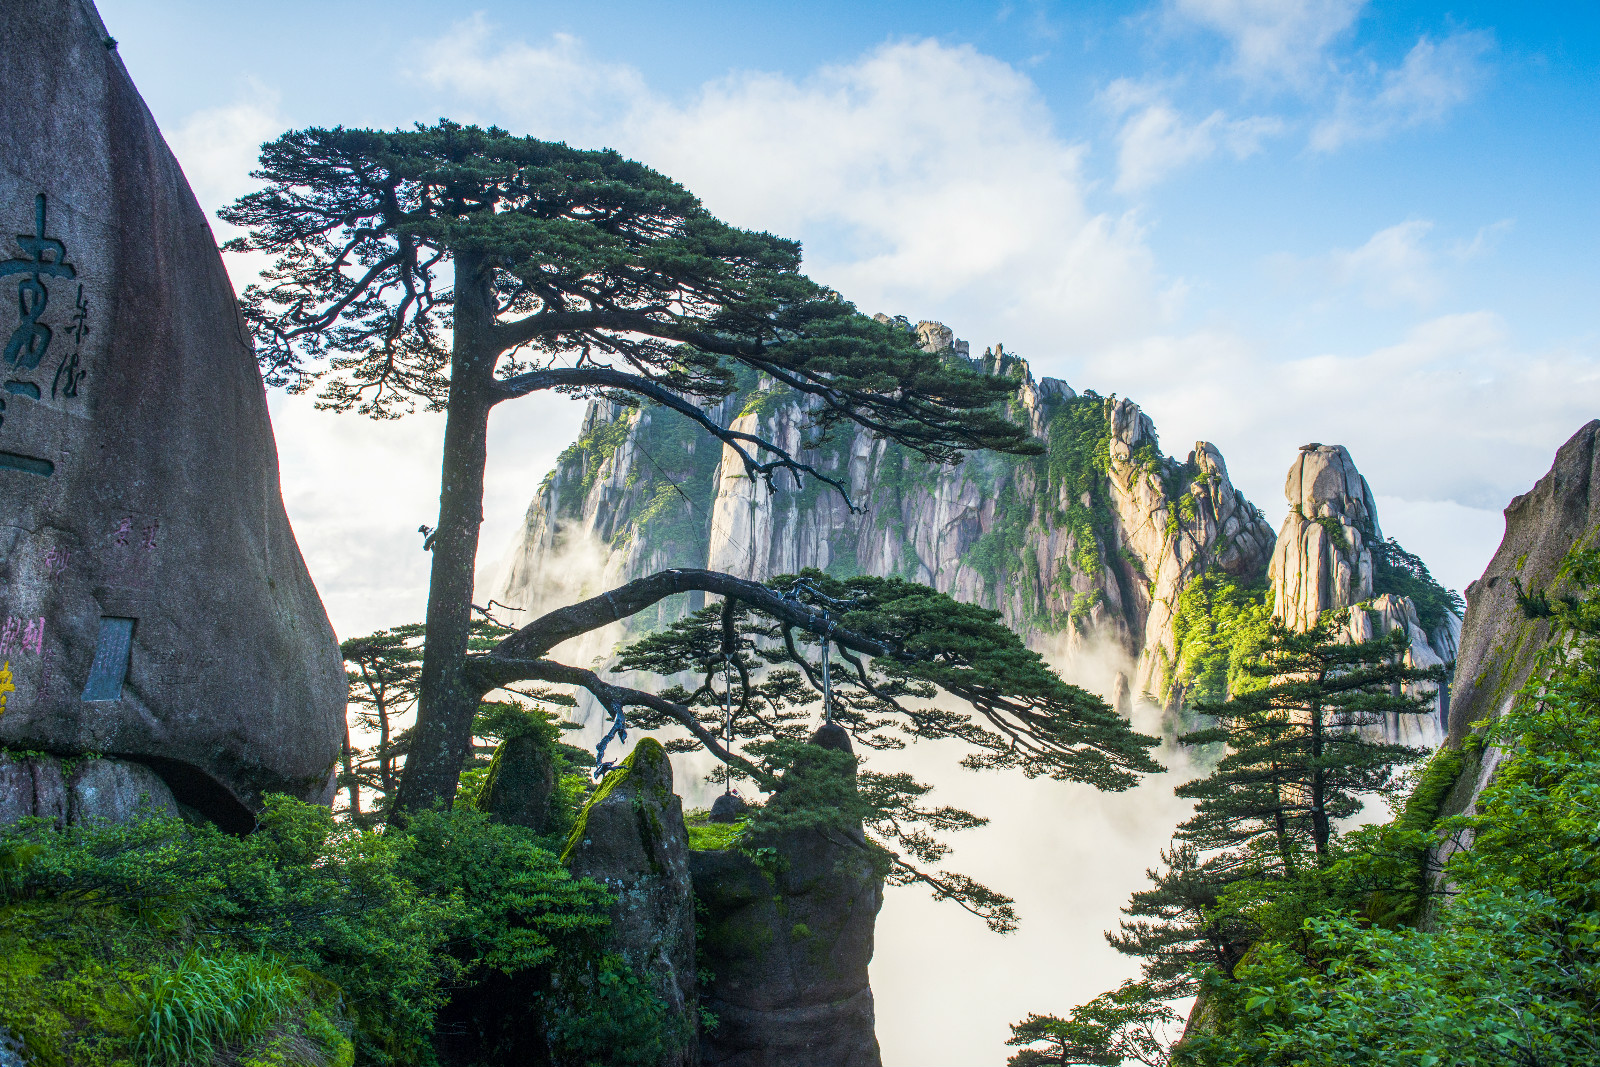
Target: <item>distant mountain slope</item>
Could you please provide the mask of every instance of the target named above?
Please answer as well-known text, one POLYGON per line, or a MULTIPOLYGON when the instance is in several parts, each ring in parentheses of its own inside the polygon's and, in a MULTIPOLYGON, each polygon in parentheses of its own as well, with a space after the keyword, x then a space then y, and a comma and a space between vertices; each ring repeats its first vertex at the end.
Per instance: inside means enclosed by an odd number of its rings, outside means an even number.
MULTIPOLYGON (((858 513, 828 487, 778 474, 778 492, 751 481, 687 420, 668 410, 591 401, 579 436, 541 486, 509 551, 494 598, 514 608, 539 611, 630 578, 671 566, 706 566, 759 580, 813 566, 838 574, 901 575, 1001 611, 1009 624, 1081 681, 1126 704, 1136 695, 1175 711, 1193 699, 1224 696, 1237 647, 1275 611, 1298 623, 1328 609, 1356 606, 1350 629, 1365 634, 1407 625, 1416 658, 1428 662, 1453 660, 1460 621, 1435 603, 1445 592, 1425 583, 1406 586, 1379 529, 1372 494, 1342 447, 1305 447, 1289 478, 1292 508, 1281 537, 1231 483, 1220 451, 1202 441, 1182 460, 1162 455, 1152 421, 1131 401, 1076 391, 1055 378, 1034 379, 1026 362, 996 346, 974 360, 944 325, 925 321, 915 327, 925 347, 1018 382, 1012 417, 1027 422, 1047 447, 1037 458, 977 453, 955 468, 933 468, 862 429, 807 443, 806 401, 785 389, 753 379, 709 412, 718 422, 780 443, 849 485, 858 513)), ((694 607, 685 599, 633 620, 634 629, 651 629, 694 607)), ((1436 745, 1443 732, 1425 722, 1407 739, 1436 745)))

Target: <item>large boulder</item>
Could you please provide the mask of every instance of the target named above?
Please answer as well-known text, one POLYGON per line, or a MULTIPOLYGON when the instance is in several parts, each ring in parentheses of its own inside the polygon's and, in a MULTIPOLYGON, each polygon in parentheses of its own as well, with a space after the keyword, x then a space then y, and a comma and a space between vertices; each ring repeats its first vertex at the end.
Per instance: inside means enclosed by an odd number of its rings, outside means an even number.
MULTIPOLYGON (((716 1018, 716 1026, 701 1034, 701 1062, 708 1067, 876 1067, 881 1063, 875 1032, 874 1000, 869 980, 876 917, 883 900, 883 876, 857 826, 798 830, 780 835, 772 845, 771 861, 759 865, 746 854, 732 850, 693 851, 690 856, 696 897, 703 911, 702 959, 712 978, 702 990, 702 1006, 716 1018)), ((849 752, 848 736, 839 727, 823 727, 812 741, 825 748, 849 752)))
POLYGON ((142 814, 176 815, 181 812, 174 796, 161 777, 142 764, 113 759, 89 758, 65 764, 58 758, 39 754, 23 755, 0 752, 0 827, 27 817, 51 818, 58 827, 100 820, 120 822, 142 814))
POLYGON ((549 744, 530 731, 505 739, 497 747, 484 783, 478 806, 496 821, 525 827, 539 834, 550 833, 556 809, 553 803, 556 794, 557 776, 554 756, 549 744))
MULTIPOLYGON (((1313 444, 1302 447, 1286 478, 1285 495, 1290 508, 1279 533, 1269 569, 1274 616, 1291 628, 1305 630, 1317 625, 1328 613, 1348 609, 1339 639, 1355 642, 1374 640, 1397 630, 1407 636, 1406 666, 1426 669, 1450 663, 1456 655, 1460 621, 1450 613, 1431 631, 1424 627, 1412 599, 1377 588, 1378 569, 1373 554, 1385 548, 1374 495, 1344 446, 1313 444)), ((1433 715, 1388 715, 1386 721, 1368 730, 1387 741, 1428 748, 1438 747, 1445 735, 1440 709, 1447 709, 1448 693, 1429 683, 1411 684, 1410 695, 1433 697, 1433 715)))
MULTIPOLYGON (((1514 498, 1505 510, 1505 536, 1481 578, 1466 587, 1467 608, 1462 628, 1449 716, 1447 744, 1459 750, 1476 723, 1502 715, 1531 673, 1538 655, 1552 640, 1548 619, 1530 617, 1520 608, 1517 591, 1560 594, 1560 566, 1576 544, 1595 545, 1600 530, 1600 422, 1588 422, 1558 450, 1552 468, 1528 493, 1514 498)), ((1442 816, 1472 812, 1477 797, 1492 778, 1501 754, 1498 749, 1478 750, 1465 752, 1463 771, 1441 807, 1442 816)))
POLYGON ((574 875, 601 881, 618 893, 610 915, 609 948, 619 953, 665 1003, 678 1040, 675 1052, 662 1062, 665 1067, 687 1067, 698 1062, 695 1044, 697 1023, 695 911, 681 798, 674 794, 672 770, 666 752, 657 741, 644 737, 617 769, 609 773, 578 816, 562 858, 574 875))
POLYGON ((208 222, 88 0, 8 0, 0 34, 0 384, 0 504, 8 517, 0 533, 0 656, 15 687, 0 717, 0 745, 68 755, 91 752, 133 758, 158 772, 179 799, 225 825, 246 827, 267 790, 326 800, 340 746, 346 685, 334 636, 282 506, 274 444, 262 381, 208 222))

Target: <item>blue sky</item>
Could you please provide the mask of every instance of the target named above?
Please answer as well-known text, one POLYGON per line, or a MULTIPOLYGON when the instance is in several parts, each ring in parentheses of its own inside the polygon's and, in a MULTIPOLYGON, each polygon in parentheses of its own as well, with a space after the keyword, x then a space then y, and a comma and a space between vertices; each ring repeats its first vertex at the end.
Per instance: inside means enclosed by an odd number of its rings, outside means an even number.
MULTIPOLYGON (((610 144, 680 178, 729 220, 803 239, 808 269, 865 308, 943 320, 978 347, 1001 341, 1046 374, 1141 402, 1176 455, 1201 438, 1219 444, 1237 481, 1275 522, 1282 515, 1281 479, 1297 445, 1313 439, 1347 444, 1382 500, 1385 524, 1458 586, 1477 576, 1499 536, 1498 510, 1546 469, 1555 447, 1600 409, 1596 184, 1600 176, 1600 8, 1588 5, 1364 4, 1356 0, 1161 0, 1148 4, 554 4, 499 2, 468 9, 416 2, 259 5, 110 0, 100 7, 122 55, 208 207, 245 191, 255 144, 292 125, 394 125, 449 116, 585 145, 610 144)), ((342 632, 416 613, 422 560, 380 587, 367 577, 429 517, 432 422, 393 427, 336 426, 281 398, 277 406, 289 504, 342 632), (351 470, 378 460, 413 477, 352 488, 320 476, 332 454, 351 470)), ((483 558, 486 574, 577 414, 537 400, 499 419, 483 558)))
MULTIPOLYGON (((1600 4, 1385 4, 1346 0, 1151 0, 1147 3, 486 3, 104 0, 99 8, 131 72, 208 209, 246 191, 256 146, 287 128, 318 124, 393 126, 447 116, 586 146, 611 145, 680 179, 729 221, 802 239, 809 271, 868 310, 943 320, 977 349, 1001 341, 1044 374, 1139 401, 1180 458, 1198 438, 1218 444, 1236 481, 1275 524, 1283 518, 1282 475, 1304 442, 1345 443, 1374 488, 1384 526, 1458 588, 1480 574, 1502 533, 1500 509, 1547 470, 1556 447, 1600 411, 1600 4)), ((1063 1010, 1132 972, 1098 938, 1179 816, 1165 783, 1115 799, 1059 786, 967 777, 940 784, 941 798, 999 816, 960 861, 1019 897, 1026 934, 1002 942, 925 901, 896 898, 882 916, 876 977, 887 1063, 999 1062, 1005 1023, 1030 1010, 1063 1010), (1009 812, 1072 811, 1072 819, 1003 819, 1009 812)), ((415 527, 436 517, 439 420, 422 416, 384 425, 314 412, 307 398, 272 398, 286 500, 304 551, 342 637, 421 617, 427 565, 415 527)), ((582 412, 561 397, 533 397, 495 413, 480 577, 492 580, 495 561, 582 412)), ((259 264, 229 261, 241 285, 259 264)))
MULTIPOLYGON (((110 0, 100 7, 122 55, 208 207, 246 191, 255 144, 292 125, 394 125, 449 116, 584 145, 612 145, 680 178, 729 220, 802 239, 810 271, 867 309, 943 320, 978 347, 1001 341, 1046 374, 1141 402, 1176 455, 1201 438, 1219 444, 1237 481, 1274 522, 1282 515, 1281 478, 1297 445, 1313 439, 1347 444, 1383 502, 1383 520, 1455 586, 1475 578, 1499 537, 1498 510, 1546 469, 1555 447, 1600 409, 1600 215, 1594 194, 1600 174, 1600 9, 1594 5, 1364 4, 1357 0, 1157 0, 1153 3, 485 4, 471 9, 416 2, 258 5, 110 0)), ((372 584, 373 561, 394 554, 432 509, 429 447, 437 426, 343 427, 280 398, 279 432, 289 504, 342 631, 416 613, 421 559, 400 583, 372 584), (352 469, 378 458, 413 477, 363 489, 317 477, 335 453, 352 469), (373 495, 347 520, 351 493, 373 495)), ((538 400, 498 418, 483 562, 486 574, 577 414, 538 400)))

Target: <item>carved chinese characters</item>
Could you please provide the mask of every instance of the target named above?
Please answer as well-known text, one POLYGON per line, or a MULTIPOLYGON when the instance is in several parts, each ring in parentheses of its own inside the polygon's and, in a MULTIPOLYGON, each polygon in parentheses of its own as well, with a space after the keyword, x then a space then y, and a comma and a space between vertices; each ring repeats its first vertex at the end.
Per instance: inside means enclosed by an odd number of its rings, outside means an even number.
MULTIPOLYGON (((22 254, 0 262, 0 280, 18 276, 16 303, 19 321, 9 335, 0 366, 9 372, 4 387, 6 395, 39 401, 43 397, 41 383, 34 378, 50 351, 57 332, 44 318, 50 303, 51 285, 76 289, 63 326, 63 339, 50 381, 51 399, 74 400, 87 373, 83 366, 82 344, 89 331, 89 306, 76 267, 70 262, 64 241, 47 235, 48 196, 38 192, 33 203, 33 232, 15 236, 22 254)), ((12 449, 5 430, 6 398, 0 396, 0 466, 46 478, 54 473, 55 461, 51 458, 12 449)))

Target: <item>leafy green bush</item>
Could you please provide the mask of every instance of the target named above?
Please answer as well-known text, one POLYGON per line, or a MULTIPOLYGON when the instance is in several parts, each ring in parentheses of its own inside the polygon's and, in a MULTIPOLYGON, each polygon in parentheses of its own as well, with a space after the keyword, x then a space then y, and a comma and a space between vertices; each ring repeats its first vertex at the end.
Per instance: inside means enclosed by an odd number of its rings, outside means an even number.
MULTIPOLYGON (((1233 902, 1261 921, 1260 938, 1231 978, 1212 974, 1205 989, 1216 1026, 1188 1040, 1174 1062, 1200 1065, 1266 1064, 1569 1065, 1600 1063, 1600 731, 1600 651, 1594 614, 1600 600, 1592 589, 1557 617, 1570 639, 1553 644, 1507 714, 1486 726, 1483 745, 1504 755, 1498 771, 1476 800, 1477 815, 1435 822, 1439 804, 1463 766, 1460 752, 1442 752, 1429 764, 1395 823, 1349 835, 1345 857, 1271 901, 1233 902), (1453 854, 1437 883, 1422 861, 1441 835, 1458 834, 1469 846, 1453 854), (1454 888, 1420 929, 1421 897, 1443 883, 1454 888)), ((1594 557, 1577 557, 1568 571, 1594 576, 1594 557)))
POLYGON ((569 998, 556 1008, 547 1027, 551 1046, 559 1062, 573 1067, 652 1067, 661 1061, 669 1049, 679 1045, 669 1023, 663 1003, 651 993, 645 982, 627 967, 619 955, 606 954, 582 972, 568 977, 578 987, 582 995, 569 998))
MULTIPOLYGON (((44 819, 0 830, 0 1014, 42 1066, 198 1063, 284 1038, 261 1062, 298 1063, 293 1048, 321 1049, 307 1063, 349 1063, 340 1025, 348 1025, 357 1063, 378 1065, 431 1064, 434 1022, 445 1005, 491 974, 538 974, 531 1011, 536 1024, 582 1015, 631 996, 628 1012, 647 1016, 660 1005, 612 968, 613 980, 596 979, 612 898, 602 885, 572 877, 532 833, 469 810, 419 813, 404 830, 370 831, 335 822, 326 809, 272 796, 254 833, 242 838, 165 817, 57 829, 44 819)), ((647 1026, 638 1037, 646 1048, 653 1040, 647 1026)))

